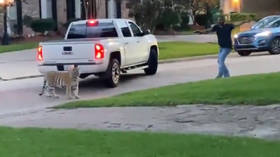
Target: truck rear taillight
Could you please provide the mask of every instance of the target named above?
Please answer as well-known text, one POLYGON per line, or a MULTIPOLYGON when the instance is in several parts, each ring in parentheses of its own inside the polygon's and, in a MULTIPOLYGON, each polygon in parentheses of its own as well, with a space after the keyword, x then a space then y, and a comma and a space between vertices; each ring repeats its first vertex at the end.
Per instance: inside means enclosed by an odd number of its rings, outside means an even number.
POLYGON ((39 62, 43 61, 43 51, 42 46, 39 46, 37 50, 37 54, 36 57, 37 61, 41 61, 39 62))
POLYGON ((91 27, 96 26, 100 23, 98 21, 94 19, 91 19, 87 21, 87 26, 91 27))
POLYGON ((98 59, 99 60, 104 58, 104 49, 103 45, 99 44, 95 44, 95 59, 98 59))

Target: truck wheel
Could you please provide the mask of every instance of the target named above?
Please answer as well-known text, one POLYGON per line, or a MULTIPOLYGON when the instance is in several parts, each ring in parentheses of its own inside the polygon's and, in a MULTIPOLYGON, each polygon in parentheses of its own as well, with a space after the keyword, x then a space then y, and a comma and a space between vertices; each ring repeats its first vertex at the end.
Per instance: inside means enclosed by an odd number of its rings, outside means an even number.
POLYGON ((147 76, 148 75, 152 75, 156 74, 158 66, 158 54, 156 49, 154 48, 153 47, 150 51, 150 55, 148 61, 148 68, 144 69, 144 70, 147 76))
POLYGON ((248 56, 252 53, 249 51, 238 51, 237 53, 241 56, 248 56))
POLYGON ((106 83, 107 86, 113 88, 118 86, 120 80, 120 76, 121 72, 120 65, 119 61, 117 59, 113 58, 113 60, 112 58, 109 64, 109 66, 105 75, 105 79, 106 83))
POLYGON ((276 38, 272 40, 269 53, 273 55, 278 54, 280 54, 280 38, 276 38))

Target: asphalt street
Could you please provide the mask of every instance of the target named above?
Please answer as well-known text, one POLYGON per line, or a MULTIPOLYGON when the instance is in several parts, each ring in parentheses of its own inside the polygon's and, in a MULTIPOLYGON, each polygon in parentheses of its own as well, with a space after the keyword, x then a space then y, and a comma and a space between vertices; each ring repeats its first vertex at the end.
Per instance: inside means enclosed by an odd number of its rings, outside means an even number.
MULTIPOLYGON (((43 82, 42 77, 28 78, 30 76, 36 76, 40 75, 34 61, 34 50, 29 51, 3 54, 0 55, 0 96, 0 125, 19 127, 39 127, 62 128, 93 129, 104 129, 131 130, 144 131, 149 130, 153 131, 192 132, 232 135, 241 135, 261 137, 280 137, 280 122, 270 122, 276 127, 268 127, 266 119, 271 119, 271 115, 267 114, 260 123, 265 125, 260 126, 252 125, 258 122, 251 120, 257 111, 263 113, 259 108, 249 107, 245 113, 253 113, 252 117, 248 114, 250 121, 243 123, 244 118, 239 119, 238 117, 235 124, 223 122, 224 117, 221 115, 221 122, 217 121, 213 116, 220 115, 220 112, 204 112, 202 118, 200 112, 209 110, 207 106, 168 107, 120 108, 109 108, 66 110, 55 110, 48 108, 70 101, 66 99, 64 90, 60 89, 57 93, 62 97, 59 99, 52 99, 38 96, 43 82), (196 119, 185 119, 194 115, 199 119, 195 124, 196 119), (212 116, 212 122, 205 120, 207 119, 211 120, 208 114, 212 116), (194 112, 190 116, 189 110, 194 112), (242 125, 234 129, 231 127, 238 126, 242 125), (182 113, 187 113, 182 117, 182 113)), ((189 60, 160 64, 159 69, 157 74, 153 76, 145 76, 142 70, 136 70, 122 76, 119 88, 110 89, 105 86, 102 81, 94 76, 80 81, 80 93, 81 99, 93 99, 107 97, 133 91, 195 81, 210 79, 215 78, 217 71, 217 59, 212 57, 196 60, 189 60)), ((240 57, 232 53, 226 61, 233 76, 262 73, 279 72, 280 68, 279 63, 280 55, 268 55, 268 53, 261 53, 246 57, 240 57)), ((276 109, 274 118, 277 119, 279 106, 277 105, 264 110, 266 111, 276 109)), ((219 111, 224 111, 224 108, 214 107, 219 111)), ((234 117, 225 117, 234 120, 234 117)), ((239 117, 238 112, 235 114, 239 117)), ((230 108, 227 112, 231 112, 230 108)), ((245 115, 243 111, 241 114, 245 115)))
MULTIPOLYGON (((217 72, 217 60, 214 58, 209 58, 207 59, 185 61, 162 64, 160 64, 158 73, 154 76, 145 76, 142 70, 132 71, 130 73, 123 75, 119 88, 110 89, 105 86, 102 81, 97 78, 93 77, 80 81, 80 95, 82 99, 92 99, 112 96, 127 92, 144 89, 157 87, 174 84, 186 82, 196 81, 214 78, 217 72)), ((35 111, 63 103, 68 101, 64 96, 64 90, 60 90, 57 92, 61 95, 61 99, 56 100, 38 96, 38 94, 41 90, 43 79, 41 77, 37 78, 4 81, 0 81, 0 117, 1 115, 35 111)), ((239 57, 233 54, 228 60, 229 68, 233 76, 239 75, 274 72, 280 71, 280 66, 278 66, 278 61, 280 56, 273 56, 264 54, 247 57, 239 57)))

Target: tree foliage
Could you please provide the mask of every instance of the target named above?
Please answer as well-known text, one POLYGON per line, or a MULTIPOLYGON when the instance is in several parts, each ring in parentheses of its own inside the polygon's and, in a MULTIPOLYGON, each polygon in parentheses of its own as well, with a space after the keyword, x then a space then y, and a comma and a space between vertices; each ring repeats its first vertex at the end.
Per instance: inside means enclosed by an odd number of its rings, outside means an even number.
POLYGON ((132 5, 133 14, 137 22, 145 28, 149 28, 149 29, 153 30, 159 25, 163 26, 168 29, 172 28, 177 25, 184 26, 188 24, 189 20, 189 16, 191 16, 195 24, 196 16, 202 14, 208 18, 206 23, 211 23, 213 22, 212 18, 212 14, 211 10, 214 8, 219 8, 219 0, 130 0, 132 5))
POLYGON ((194 24, 196 24, 196 18, 194 18, 198 15, 199 15, 203 14, 206 15, 208 20, 210 20, 210 22, 213 22, 211 18, 211 9, 215 8, 219 8, 219 0, 187 0, 185 1, 189 1, 190 8, 192 12, 194 24))
MULTIPOLYGON (((146 29, 151 29, 153 32, 158 25, 165 29, 170 29, 176 25, 177 25, 182 21, 181 13, 185 13, 186 14, 188 10, 185 6, 188 6, 183 3, 185 0, 142 0, 142 2, 139 1, 141 0, 131 0, 133 14, 136 20, 140 25, 146 29)), ((186 21, 185 19, 184 22, 186 21)))

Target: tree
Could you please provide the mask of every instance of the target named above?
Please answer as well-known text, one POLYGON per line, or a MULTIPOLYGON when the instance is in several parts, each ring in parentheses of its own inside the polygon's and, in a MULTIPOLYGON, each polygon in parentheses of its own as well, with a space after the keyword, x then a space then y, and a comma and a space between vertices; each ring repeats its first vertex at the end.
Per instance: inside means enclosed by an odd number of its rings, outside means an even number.
POLYGON ((162 0, 144 0, 141 2, 137 0, 131 0, 131 2, 130 2, 132 6, 133 14, 137 22, 138 23, 145 29, 149 29, 152 31, 154 31, 156 27, 157 23, 157 21, 159 18, 160 14, 162 11, 162 0))
POLYGON ((190 8, 192 12, 192 19, 194 22, 195 25, 196 23, 195 16, 199 14, 206 14, 211 21, 211 8, 218 8, 219 6, 219 0, 186 0, 189 1, 190 8))
POLYGON ((139 24, 146 29, 150 29, 153 31, 155 30, 156 26, 161 25, 166 29, 172 29, 173 26, 179 23, 181 20, 180 14, 185 11, 189 9, 186 9, 187 5, 183 5, 184 3, 189 0, 131 0, 130 3, 132 7, 133 13, 132 13, 139 24))

